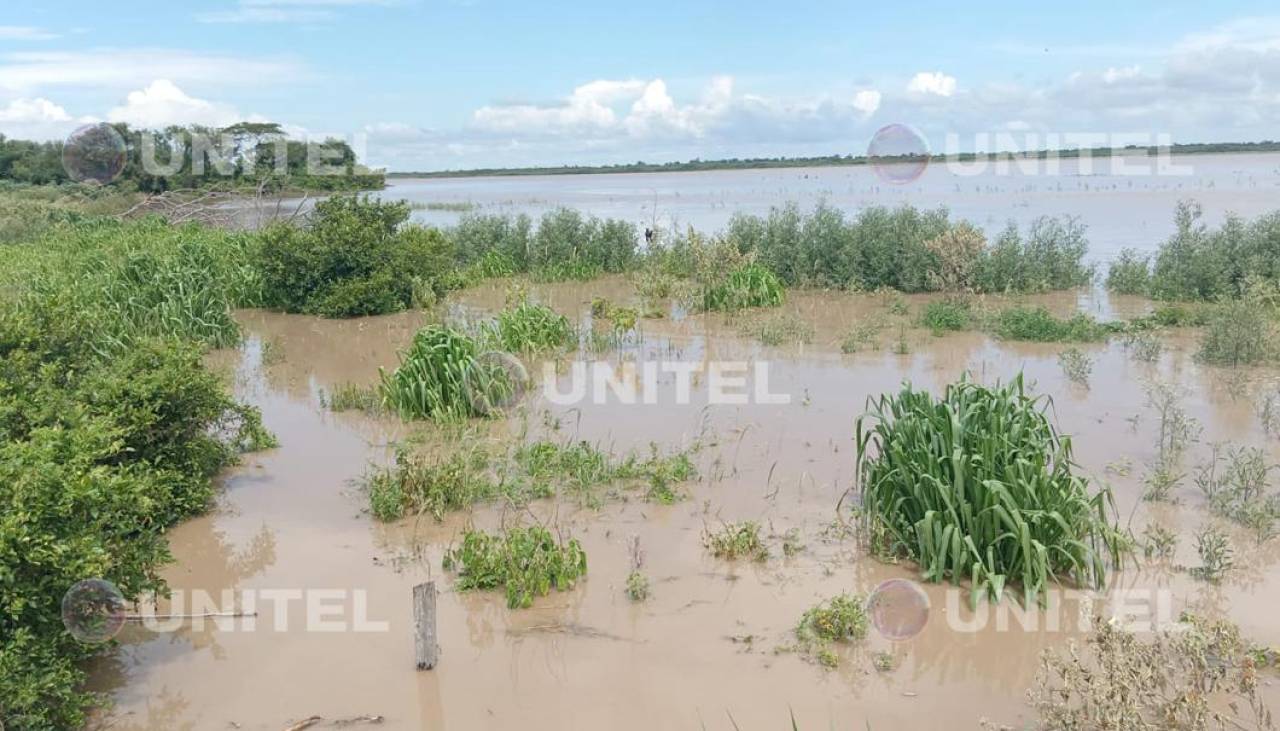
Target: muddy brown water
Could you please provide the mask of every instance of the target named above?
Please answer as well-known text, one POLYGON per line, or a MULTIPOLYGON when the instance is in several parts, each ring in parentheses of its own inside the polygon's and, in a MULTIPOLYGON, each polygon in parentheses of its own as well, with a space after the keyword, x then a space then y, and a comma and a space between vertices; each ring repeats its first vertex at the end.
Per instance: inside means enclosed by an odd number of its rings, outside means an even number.
MULTIPOLYGON (((1152 505, 1140 501, 1142 472, 1155 455, 1153 424, 1142 383, 1155 376, 1174 380, 1186 389, 1185 406, 1204 428, 1185 464, 1200 462, 1213 439, 1261 446, 1280 463, 1280 440, 1264 432, 1256 408, 1280 377, 1276 371, 1215 369, 1194 362, 1195 334, 1174 332, 1157 364, 1139 363, 1118 343, 1079 346, 1095 360, 1089 389, 1066 381, 1056 358, 1063 346, 999 342, 977 332, 946 335, 890 327, 863 353, 842 354, 839 343, 854 324, 889 316, 882 296, 794 292, 784 307, 814 327, 812 343, 768 348, 740 335, 740 323, 716 315, 643 320, 641 337, 601 359, 767 362, 770 392, 792 396, 789 405, 709 405, 706 380, 695 381, 688 404, 677 403, 673 378, 661 378, 656 404, 586 403, 559 406, 537 391, 511 417, 452 430, 324 409, 322 401, 339 383, 372 383, 423 323, 434 319, 474 320, 502 306, 504 282, 459 293, 439 312, 339 321, 252 311, 239 313, 248 338, 241 349, 214 354, 211 360, 231 373, 239 396, 259 406, 282 445, 227 472, 216 508, 169 533, 175 562, 163 572, 176 596, 159 611, 199 612, 186 597, 211 595, 220 610, 242 608, 246 594, 259 596, 254 628, 237 619, 179 621, 162 631, 127 625, 113 654, 92 667, 92 685, 114 701, 94 722, 112 729, 284 729, 301 719, 381 716, 384 729, 790 728, 792 713, 799 728, 976 728, 983 718, 1020 726, 1032 719, 1024 700, 1041 652, 1079 636, 1078 605, 1065 602, 1056 627, 1021 628, 1009 607, 976 615, 945 586, 926 585, 931 608, 926 629, 911 640, 892 642, 872 630, 865 641, 838 650, 839 666, 829 671, 790 647, 797 619, 812 604, 841 592, 866 593, 888 578, 916 578, 914 567, 883 564, 860 553, 854 540, 831 529, 837 505, 854 479, 854 421, 870 396, 896 390, 904 379, 937 390, 966 372, 986 382, 1022 373, 1052 400, 1059 428, 1073 435, 1081 469, 1114 488, 1123 520, 1162 522, 1181 536, 1176 563, 1195 565, 1194 532, 1209 518, 1189 477, 1177 491, 1177 505, 1152 505), (699 479, 685 486, 688 498, 669 506, 651 504, 626 487, 596 508, 571 497, 535 503, 525 512, 484 505, 437 522, 427 516, 384 525, 370 518, 359 478, 401 441, 429 451, 481 444, 506 445, 535 436, 592 441, 618 454, 700 445, 699 479), (538 599, 530 609, 509 610, 501 592, 456 592, 440 558, 465 527, 538 519, 582 540, 590 572, 575 588, 538 599), (705 528, 748 518, 764 524, 773 556, 765 563, 716 560, 701 544, 705 528), (437 581, 441 659, 434 671, 415 671, 410 587, 425 580, 437 581), (305 599, 267 602, 268 592, 326 592, 334 632, 308 626, 305 599), (635 604, 624 593, 633 537, 638 535, 653 596, 635 604), (802 551, 786 557, 780 546, 789 531, 797 532, 802 551), (893 671, 873 669, 876 652, 893 653, 893 671), (910 353, 891 352, 901 334, 910 353)), ((1185 608, 1227 614, 1256 642, 1280 646, 1274 608, 1280 595, 1280 540, 1256 549, 1242 532, 1231 528, 1240 567, 1218 587, 1163 566, 1132 567, 1113 577, 1111 596, 1169 594, 1174 614, 1185 608)), ((529 285, 532 296, 585 323, 593 296, 634 299, 626 280, 606 279, 584 284, 529 285)), ((1081 308, 1104 315, 1141 313, 1146 303, 1083 291, 1032 298, 1062 313, 1081 308)), ((1276 677, 1266 677, 1264 692, 1273 708, 1280 697, 1276 677)), ((561 365, 556 386, 568 391, 569 369, 561 365)))

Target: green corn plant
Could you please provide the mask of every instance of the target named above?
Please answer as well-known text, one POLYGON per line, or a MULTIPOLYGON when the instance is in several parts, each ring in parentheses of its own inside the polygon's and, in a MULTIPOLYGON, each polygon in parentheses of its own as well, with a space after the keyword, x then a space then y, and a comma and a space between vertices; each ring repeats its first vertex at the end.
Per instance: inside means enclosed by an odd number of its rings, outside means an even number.
POLYGON ((1007 583, 1020 583, 1027 602, 1039 597, 1050 581, 1069 580, 1081 586, 1105 586, 1108 558, 1118 568, 1125 545, 1114 523, 1115 506, 1109 489, 1091 490, 1086 480, 1074 474, 1070 438, 1058 434, 1044 413, 1044 399, 1027 395, 1021 374, 1007 385, 990 388, 965 380, 949 385, 941 399, 907 385, 897 394, 870 400, 867 412, 856 421, 857 462, 862 502, 861 518, 868 535, 879 536, 875 549, 883 555, 906 557, 918 563, 925 581, 971 580, 971 601, 987 593, 999 600, 1007 583))

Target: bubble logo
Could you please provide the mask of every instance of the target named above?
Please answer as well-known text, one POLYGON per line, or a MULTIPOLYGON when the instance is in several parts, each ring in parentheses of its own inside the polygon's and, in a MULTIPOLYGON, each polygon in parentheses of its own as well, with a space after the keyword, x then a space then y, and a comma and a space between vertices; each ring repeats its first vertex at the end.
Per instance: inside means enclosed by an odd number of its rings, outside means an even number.
POLYGON ((114 127, 105 123, 82 126, 71 134, 64 143, 62 153, 63 168, 75 182, 93 182, 105 184, 115 180, 123 171, 126 159, 126 142, 114 127))
POLYGON ((125 621, 125 600, 117 588, 111 582, 101 579, 89 579, 78 582, 67 591, 61 602, 61 612, 64 625, 70 634, 80 641, 89 644, 96 644, 108 641, 118 633, 125 621))
POLYGON ((463 372, 463 387, 473 412, 483 415, 491 415, 506 409, 519 401, 528 390, 530 379, 526 369, 519 359, 509 353, 498 351, 488 351, 478 356, 463 372))
POLYGON ((927 594, 918 583, 905 579, 890 579, 879 584, 868 597, 867 610, 873 624, 883 637, 895 641, 909 640, 919 634, 927 624, 930 610, 930 602, 927 594))
POLYGON ((912 182, 919 178, 928 167, 931 156, 927 141, 921 133, 909 126, 895 123, 882 127, 875 133, 868 146, 866 158, 878 177, 891 184, 900 185, 912 182))

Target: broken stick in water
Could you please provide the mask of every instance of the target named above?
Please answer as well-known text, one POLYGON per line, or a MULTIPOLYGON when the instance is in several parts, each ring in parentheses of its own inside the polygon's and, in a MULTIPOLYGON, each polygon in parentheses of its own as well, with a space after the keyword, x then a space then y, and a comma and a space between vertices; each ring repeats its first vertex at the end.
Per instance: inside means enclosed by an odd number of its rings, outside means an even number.
POLYGON ((436 594, 434 581, 416 585, 413 589, 413 601, 417 670, 432 669, 438 661, 439 648, 437 642, 436 613, 436 594))

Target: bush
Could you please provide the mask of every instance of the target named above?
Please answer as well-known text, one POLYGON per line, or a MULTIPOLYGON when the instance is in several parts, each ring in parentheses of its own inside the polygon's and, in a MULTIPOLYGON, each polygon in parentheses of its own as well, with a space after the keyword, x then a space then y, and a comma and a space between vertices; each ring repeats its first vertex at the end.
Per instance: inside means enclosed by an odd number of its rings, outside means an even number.
POLYGON ((352 196, 336 196, 316 204, 306 229, 287 224, 274 224, 263 231, 260 259, 265 305, 287 311, 335 317, 349 317, 389 313, 432 300, 445 289, 454 256, 448 241, 437 231, 416 226, 401 227, 409 217, 409 205, 352 196))
POLYGON ((1106 281, 1106 285, 1109 290, 1118 294, 1135 295, 1149 295, 1151 285, 1150 264, 1150 257, 1142 254, 1131 248, 1126 248, 1121 250, 1116 260, 1111 263, 1106 281))
POLYGON ((1031 307, 1015 307, 1002 310, 996 317, 994 328, 997 335, 1003 339, 1043 342, 1090 342, 1102 340, 1117 329, 1113 326, 1098 322, 1085 313, 1078 313, 1065 320, 1056 318, 1043 306, 1031 307))
POLYGON ((1088 249, 1084 226, 1072 217, 1061 219, 1042 217, 1033 221, 1024 240, 1015 225, 1011 223, 992 246, 985 251, 976 268, 973 280, 978 291, 990 293, 1024 293, 1066 289, 1088 285, 1093 280, 1094 270, 1082 262, 1088 249))
POLYGON ((960 331, 968 328, 970 321, 969 306, 963 302, 943 300, 937 300, 927 303, 921 317, 921 322, 923 326, 930 329, 936 334, 940 334, 945 331, 960 331))
POLYGON ((508 529, 502 536, 471 530, 465 533, 460 547, 445 552, 444 569, 458 571, 456 587, 461 590, 505 588, 508 608, 528 608, 536 596, 545 596, 553 588, 562 591, 573 587, 578 579, 586 574, 587 567, 585 554, 576 538, 564 543, 558 543, 547 529, 541 527, 517 528, 508 529))
POLYGON ((1251 299, 1237 299, 1222 303, 1214 308, 1203 333, 1198 354, 1204 362, 1227 365, 1255 364, 1273 358, 1276 351, 1274 325, 1267 313, 1264 303, 1251 299))
POLYGON ((1041 399, 1026 395, 1021 375, 1008 385, 990 388, 963 380, 948 386, 941 399, 907 385, 898 394, 879 397, 856 422, 856 445, 862 499, 861 520, 874 548, 884 556, 902 556, 918 562, 925 581, 970 579, 973 601, 985 593, 999 599, 1007 583, 1020 582, 1027 602, 1036 598, 1050 580, 1069 579, 1084 587, 1105 586, 1107 555, 1118 565, 1123 548, 1118 530, 1113 526, 1114 506, 1108 490, 1091 491, 1087 480, 1073 473, 1070 438, 1059 435, 1045 415, 1041 399))
POLYGON ((705 310, 732 311, 754 307, 771 307, 781 305, 784 299, 784 288, 776 275, 759 264, 748 264, 733 271, 722 281, 704 291, 701 305, 705 310))
POLYGON ((404 452, 397 452, 394 467, 376 469, 367 481, 372 512, 377 520, 388 521, 399 519, 407 513, 429 513, 437 520, 441 520, 446 512, 464 509, 498 494, 500 488, 486 475, 487 459, 481 450, 473 450, 455 454, 446 459, 434 461, 404 452))
POLYGON ((1156 257, 1152 275, 1151 292, 1156 298, 1182 300, 1209 300, 1238 297, 1246 293, 1248 280, 1252 277, 1267 282, 1280 282, 1280 212, 1264 215, 1250 222, 1235 216, 1228 216, 1220 228, 1212 230, 1201 222, 1202 210, 1198 204, 1188 201, 1179 204, 1175 214, 1176 232, 1161 248, 1156 257))

